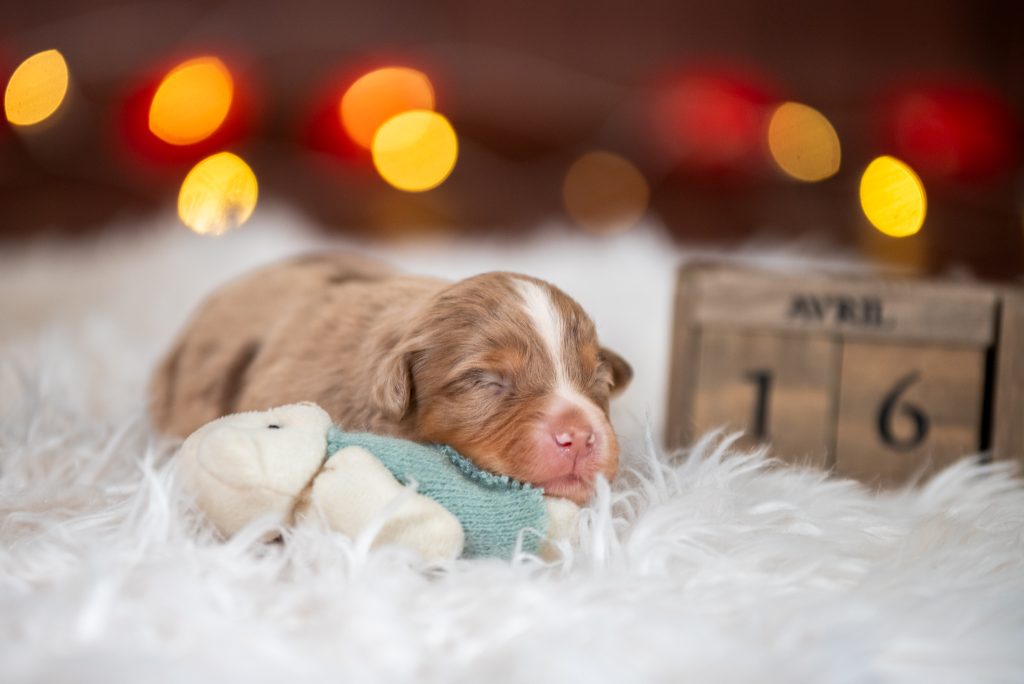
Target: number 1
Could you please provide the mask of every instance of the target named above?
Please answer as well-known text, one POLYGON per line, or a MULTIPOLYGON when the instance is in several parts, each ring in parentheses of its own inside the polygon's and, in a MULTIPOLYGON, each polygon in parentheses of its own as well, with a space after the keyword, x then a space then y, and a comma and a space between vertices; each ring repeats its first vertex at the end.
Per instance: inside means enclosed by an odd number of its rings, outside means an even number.
POLYGON ((769 404, 771 387, 773 378, 770 370, 752 370, 745 373, 744 377, 755 384, 756 392, 750 435, 757 440, 766 440, 768 436, 769 404))

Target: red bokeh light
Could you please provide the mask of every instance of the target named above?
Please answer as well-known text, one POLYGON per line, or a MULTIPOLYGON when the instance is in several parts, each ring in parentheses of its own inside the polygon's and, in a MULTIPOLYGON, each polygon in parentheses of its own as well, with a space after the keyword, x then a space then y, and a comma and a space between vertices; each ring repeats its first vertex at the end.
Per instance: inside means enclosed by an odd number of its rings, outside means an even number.
POLYGON ((656 140, 661 152, 675 162, 699 172, 723 173, 746 172, 761 166, 764 160, 766 126, 771 107, 778 99, 769 87, 753 76, 734 70, 701 69, 689 71, 666 80, 656 97, 653 115, 656 140))
POLYGON ((883 120, 884 142, 895 154, 916 168, 923 176, 956 181, 984 181, 1005 174, 1016 164, 1019 145, 1019 132, 1015 116, 1008 104, 995 93, 979 85, 950 84, 938 85, 927 84, 905 88, 885 99, 883 120))
POLYGON ((339 103, 343 93, 362 73, 346 69, 325 82, 323 86, 315 92, 307 109, 308 114, 302 125, 302 141, 308 149, 342 160, 363 162, 369 164, 370 152, 356 144, 343 128, 338 112, 339 103))

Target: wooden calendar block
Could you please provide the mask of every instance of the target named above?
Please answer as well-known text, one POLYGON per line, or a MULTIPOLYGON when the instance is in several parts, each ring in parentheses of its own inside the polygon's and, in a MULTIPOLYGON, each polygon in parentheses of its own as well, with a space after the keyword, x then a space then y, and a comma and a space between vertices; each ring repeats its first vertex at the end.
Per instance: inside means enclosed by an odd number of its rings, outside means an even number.
POLYGON ((819 464, 872 483, 897 484, 917 473, 928 473, 969 454, 983 452, 998 458, 1024 458, 1024 295, 1018 290, 893 278, 787 274, 706 265, 683 268, 678 278, 666 441, 670 447, 686 445, 709 429, 722 426, 744 432, 743 445, 770 444, 774 455, 788 460, 819 464))
POLYGON ((873 340, 869 342, 846 342, 843 346, 839 393, 836 441, 836 469, 838 473, 875 484, 894 485, 904 482, 919 474, 929 474, 980 449, 982 442, 982 409, 984 401, 986 354, 984 349, 931 347, 920 343, 903 344, 873 340))
POLYGON ((832 435, 830 425, 834 394, 831 389, 838 348, 831 340, 800 334, 758 333, 728 330, 708 330, 700 335, 695 410, 696 429, 700 432, 723 426, 730 430, 744 432, 738 445, 749 447, 771 443, 775 452, 790 460, 827 467, 832 435))
POLYGON ((1019 292, 1006 292, 1003 299, 999 344, 1000 353, 996 356, 995 365, 996 370, 995 385, 993 451, 995 459, 1015 458, 1024 461, 1024 295, 1019 292))

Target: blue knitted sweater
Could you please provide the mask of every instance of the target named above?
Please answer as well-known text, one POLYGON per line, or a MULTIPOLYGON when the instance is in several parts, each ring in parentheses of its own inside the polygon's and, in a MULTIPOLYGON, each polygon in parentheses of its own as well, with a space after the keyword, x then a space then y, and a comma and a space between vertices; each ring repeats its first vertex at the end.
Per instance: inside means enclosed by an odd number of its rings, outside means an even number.
POLYGON ((327 457, 348 446, 360 446, 378 458, 403 486, 415 480, 417 492, 438 501, 460 521, 465 533, 464 557, 486 556, 510 558, 523 529, 522 549, 536 553, 548 524, 542 489, 502 476, 482 470, 448 445, 425 445, 402 439, 366 433, 351 433, 332 426, 328 434, 327 457))

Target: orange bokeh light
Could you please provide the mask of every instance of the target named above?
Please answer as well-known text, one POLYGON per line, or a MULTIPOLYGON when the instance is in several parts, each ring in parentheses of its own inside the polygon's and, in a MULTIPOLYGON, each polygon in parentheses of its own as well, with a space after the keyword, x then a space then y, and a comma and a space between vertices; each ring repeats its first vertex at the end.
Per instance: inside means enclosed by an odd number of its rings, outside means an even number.
POLYGON ((53 48, 33 55, 23 61, 11 76, 6 88, 4 99, 4 106, 7 120, 17 126, 33 126, 50 118, 58 109, 65 99, 69 85, 69 74, 67 64, 62 54, 53 48))
POLYGON ((650 189, 642 173, 633 163, 621 156, 605 151, 592 151, 578 158, 571 166, 563 182, 563 200, 566 211, 573 220, 586 230, 596 233, 604 234, 628 230, 640 221, 647 209, 650 196, 650 189))
POLYGON ((214 57, 201 57, 181 63, 166 75, 157 89, 150 104, 148 123, 150 131, 160 139, 174 145, 189 145, 202 141, 214 134, 224 122, 230 112, 234 95, 234 82, 230 72, 222 61, 214 57))
POLYGON ((382 124, 397 115, 410 110, 433 110, 435 105, 434 89, 428 77, 421 72, 407 67, 386 67, 369 72, 354 82, 347 90, 341 99, 339 110, 342 125, 349 136, 364 149, 370 149, 373 143, 374 136, 382 124))

